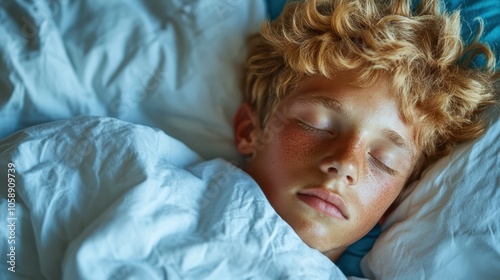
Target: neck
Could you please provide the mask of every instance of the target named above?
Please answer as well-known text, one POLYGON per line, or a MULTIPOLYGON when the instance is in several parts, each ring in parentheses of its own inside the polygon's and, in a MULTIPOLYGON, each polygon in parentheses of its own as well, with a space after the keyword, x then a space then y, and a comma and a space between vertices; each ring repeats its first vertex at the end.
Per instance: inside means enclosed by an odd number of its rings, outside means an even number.
POLYGON ((333 249, 325 252, 321 252, 326 256, 331 260, 334 261, 336 261, 345 250, 346 248, 344 247, 339 248, 333 249))

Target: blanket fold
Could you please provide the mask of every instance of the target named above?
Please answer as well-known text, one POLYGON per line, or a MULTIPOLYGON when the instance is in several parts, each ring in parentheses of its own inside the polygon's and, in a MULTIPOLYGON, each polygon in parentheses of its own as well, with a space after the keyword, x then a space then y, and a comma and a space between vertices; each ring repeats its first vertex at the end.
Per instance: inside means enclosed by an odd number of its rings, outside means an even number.
MULTIPOLYGON (((179 141, 158 130, 109 118, 91 117, 80 117, 75 119, 50 123, 26 129, 0 141, 0 166, 5 167, 10 163, 15 164, 15 215, 17 219, 15 231, 15 273, 4 268, 0 273, 3 279, 34 279, 44 277, 48 279, 325 279, 345 279, 343 275, 333 263, 319 252, 308 247, 275 212, 254 180, 230 162, 219 159, 205 161, 179 141)), ((0 209, 8 209, 8 193, 4 187, 1 192, 0 209)), ((2 240, 6 240, 10 233, 6 227, 1 227, 2 240)), ((1 242, 1 252, 8 252, 8 242, 1 242)), ((2 182, 8 181, 4 171, 0 176, 2 182)), ((8 211, 0 211, 4 222, 8 211)))

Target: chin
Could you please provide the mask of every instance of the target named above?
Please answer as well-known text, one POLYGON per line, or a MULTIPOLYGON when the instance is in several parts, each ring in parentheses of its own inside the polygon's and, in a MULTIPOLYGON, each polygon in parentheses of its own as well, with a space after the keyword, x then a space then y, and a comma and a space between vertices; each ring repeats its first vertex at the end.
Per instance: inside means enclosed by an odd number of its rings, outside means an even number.
POLYGON ((319 251, 333 261, 337 260, 343 252, 347 246, 341 246, 332 240, 332 236, 327 237, 319 236, 312 234, 303 234, 302 236, 299 234, 302 240, 310 247, 319 251))
POLYGON ((308 221, 299 223, 297 225, 291 224, 292 227, 297 234, 302 240, 305 243, 310 247, 318 250, 324 253, 333 249, 340 247, 337 243, 335 239, 335 235, 333 231, 327 227, 320 223, 308 221))

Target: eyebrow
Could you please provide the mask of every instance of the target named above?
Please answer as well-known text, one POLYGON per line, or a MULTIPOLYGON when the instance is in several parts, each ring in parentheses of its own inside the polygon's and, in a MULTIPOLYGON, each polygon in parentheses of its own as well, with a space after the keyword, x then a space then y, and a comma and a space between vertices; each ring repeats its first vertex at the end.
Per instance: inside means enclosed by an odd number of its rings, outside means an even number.
POLYGON ((301 96, 297 98, 296 98, 294 102, 304 105, 308 106, 313 105, 319 105, 331 110, 339 113, 342 115, 347 115, 345 107, 339 102, 337 100, 329 98, 324 96, 318 95, 310 95, 308 96, 301 96))

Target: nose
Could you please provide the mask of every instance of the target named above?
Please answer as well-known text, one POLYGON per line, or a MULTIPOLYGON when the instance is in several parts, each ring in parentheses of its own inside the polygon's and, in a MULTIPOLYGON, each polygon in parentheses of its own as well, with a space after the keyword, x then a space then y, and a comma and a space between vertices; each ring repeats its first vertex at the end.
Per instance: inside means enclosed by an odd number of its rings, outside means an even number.
POLYGON ((354 185, 358 182, 360 167, 360 146, 356 142, 354 138, 346 141, 339 140, 331 146, 329 152, 321 159, 320 166, 321 171, 338 180, 345 180, 348 185, 354 185))

